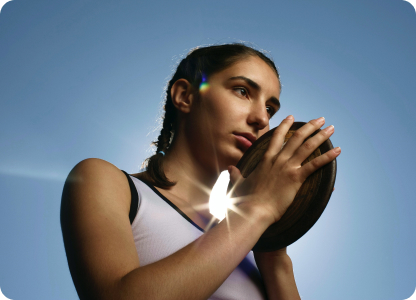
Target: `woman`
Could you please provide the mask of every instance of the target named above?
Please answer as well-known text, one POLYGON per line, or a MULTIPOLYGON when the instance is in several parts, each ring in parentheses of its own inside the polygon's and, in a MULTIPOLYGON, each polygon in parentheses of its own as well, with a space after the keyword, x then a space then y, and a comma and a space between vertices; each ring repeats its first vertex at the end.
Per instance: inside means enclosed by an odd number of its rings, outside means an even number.
POLYGON ((300 299, 295 282, 291 260, 284 249, 267 253, 254 253, 257 267, 253 266, 251 249, 268 226, 280 219, 293 200, 303 181, 314 171, 336 158, 341 152, 337 147, 301 167, 301 164, 318 146, 332 135, 334 129, 331 125, 304 143, 306 138, 325 123, 323 117, 305 124, 282 148, 285 135, 294 121, 293 116, 286 117, 275 131, 263 160, 247 179, 243 179, 235 165, 250 145, 269 129, 269 119, 279 110, 280 82, 278 72, 273 62, 262 53, 239 43, 199 48, 191 52, 182 60, 168 85, 163 126, 157 142, 157 153, 149 158, 146 171, 129 176, 111 164, 100 159, 88 159, 81 162, 70 172, 63 191, 61 211, 61 223, 70 271, 79 296, 85 299, 300 299), (208 230, 212 218, 208 209, 209 194, 221 171, 228 170, 236 189, 235 207, 229 211, 226 219, 208 230))

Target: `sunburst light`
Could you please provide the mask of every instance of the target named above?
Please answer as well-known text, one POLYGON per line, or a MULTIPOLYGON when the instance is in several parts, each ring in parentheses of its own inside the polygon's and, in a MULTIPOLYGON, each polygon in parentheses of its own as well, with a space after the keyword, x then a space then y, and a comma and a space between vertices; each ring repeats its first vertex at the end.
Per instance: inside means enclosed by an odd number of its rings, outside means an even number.
POLYGON ((229 174, 227 171, 223 171, 220 175, 215 184, 212 190, 210 195, 209 206, 210 213, 220 220, 224 219, 227 208, 231 208, 231 202, 229 197, 227 197, 227 189, 229 181, 229 174))

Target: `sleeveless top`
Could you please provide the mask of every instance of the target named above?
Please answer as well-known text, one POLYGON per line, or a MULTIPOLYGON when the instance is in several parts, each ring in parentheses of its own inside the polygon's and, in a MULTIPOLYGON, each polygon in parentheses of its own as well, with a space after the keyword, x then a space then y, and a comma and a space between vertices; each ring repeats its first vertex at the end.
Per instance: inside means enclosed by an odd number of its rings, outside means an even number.
MULTIPOLYGON (((197 225, 176 206, 159 192, 156 188, 149 183, 138 179, 129 175, 123 171, 129 182, 132 198, 129 216, 136 248, 140 262, 140 266, 144 266, 160 260, 171 255, 194 241, 204 234, 204 230, 197 225)), ((227 299, 250 300, 265 299, 265 293, 260 274, 255 263, 253 254, 251 251, 246 257, 215 292, 209 299, 214 300, 227 299)))

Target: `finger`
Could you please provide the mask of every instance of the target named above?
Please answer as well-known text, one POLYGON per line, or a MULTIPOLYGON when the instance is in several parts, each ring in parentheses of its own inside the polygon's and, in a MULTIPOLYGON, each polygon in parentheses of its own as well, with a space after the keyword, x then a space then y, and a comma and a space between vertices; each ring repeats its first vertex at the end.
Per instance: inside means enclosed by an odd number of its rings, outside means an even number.
POLYGON ((308 158, 316 149, 334 133, 334 127, 335 126, 331 125, 322 130, 314 136, 310 138, 305 142, 296 150, 294 154, 290 159, 290 160, 296 164, 300 164, 308 158))
POLYGON ((325 124, 325 120, 323 117, 316 119, 310 121, 294 132, 292 136, 287 142, 285 146, 282 150, 282 155, 288 156, 291 157, 295 152, 302 144, 305 140, 308 137, 314 132, 325 124))
POLYGON ((339 147, 335 147, 337 148, 332 149, 321 155, 315 158, 301 167, 300 170, 300 175, 303 180, 304 180, 314 172, 323 166, 334 160, 337 156, 339 156, 341 152, 341 148, 339 147))
POLYGON ((274 131, 270 141, 269 144, 268 148, 264 155, 265 160, 266 159, 272 159, 279 153, 281 149, 286 135, 290 128, 293 124, 294 120, 294 116, 290 115, 285 119, 281 122, 281 123, 274 131))

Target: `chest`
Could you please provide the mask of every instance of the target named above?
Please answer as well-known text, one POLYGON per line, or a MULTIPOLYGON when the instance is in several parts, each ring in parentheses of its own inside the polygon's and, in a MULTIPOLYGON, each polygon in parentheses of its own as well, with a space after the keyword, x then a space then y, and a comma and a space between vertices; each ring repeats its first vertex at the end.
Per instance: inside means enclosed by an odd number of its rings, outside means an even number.
MULTIPOLYGON (((189 244, 193 242, 204 234, 202 229, 167 199, 159 197, 150 189, 146 186, 143 186, 138 189, 139 199, 139 205, 137 213, 132 225, 132 230, 136 248, 139 258, 141 266, 153 263, 171 255, 189 244)), ((253 254, 250 252, 247 256, 240 264, 230 275, 210 299, 248 299, 253 300, 260 299, 264 299, 264 292, 259 272, 255 264, 253 254)))

